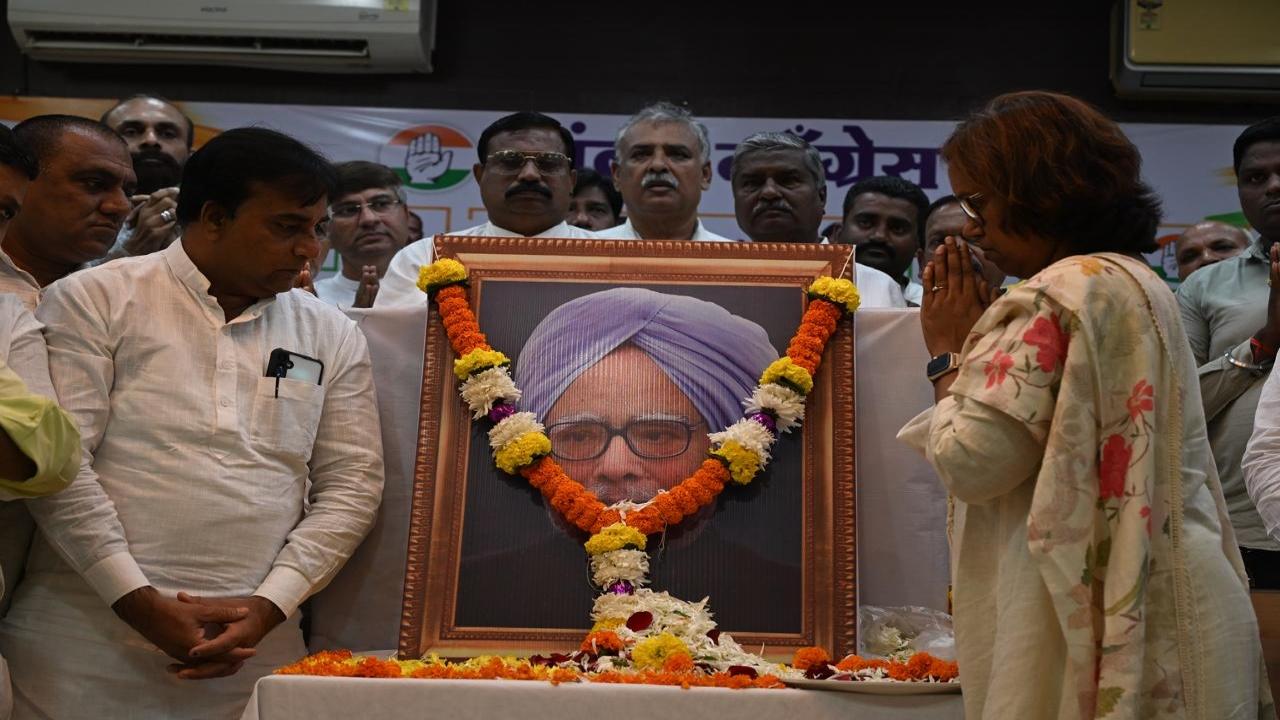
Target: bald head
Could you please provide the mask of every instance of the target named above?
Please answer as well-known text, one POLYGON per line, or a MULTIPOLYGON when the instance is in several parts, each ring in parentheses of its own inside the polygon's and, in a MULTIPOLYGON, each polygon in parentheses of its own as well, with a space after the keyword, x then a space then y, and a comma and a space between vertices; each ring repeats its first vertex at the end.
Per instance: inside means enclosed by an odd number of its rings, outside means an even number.
POLYGON ((1192 226, 1175 240, 1175 256, 1178 268, 1179 281, 1185 281, 1190 274, 1201 267, 1228 259, 1244 252, 1251 240, 1247 232, 1241 228, 1218 221, 1205 221, 1192 226))

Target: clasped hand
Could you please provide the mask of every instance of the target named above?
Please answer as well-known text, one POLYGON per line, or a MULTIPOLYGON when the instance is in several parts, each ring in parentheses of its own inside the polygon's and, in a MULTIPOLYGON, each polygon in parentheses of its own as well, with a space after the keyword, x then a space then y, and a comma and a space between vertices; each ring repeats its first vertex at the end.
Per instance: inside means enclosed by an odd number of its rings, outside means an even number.
POLYGON ((921 310, 921 324, 926 346, 931 357, 947 352, 959 353, 978 319, 998 296, 996 289, 992 288, 974 267, 973 259, 966 244, 948 236, 922 271, 923 296, 921 310))
POLYGON ((113 605, 115 613, 151 642, 179 662, 168 667, 181 679, 205 679, 229 676, 238 671, 246 660, 256 654, 255 647, 268 632, 286 618, 271 601, 261 597, 203 598, 179 592, 176 598, 163 597, 154 587, 143 587, 124 596, 113 605))

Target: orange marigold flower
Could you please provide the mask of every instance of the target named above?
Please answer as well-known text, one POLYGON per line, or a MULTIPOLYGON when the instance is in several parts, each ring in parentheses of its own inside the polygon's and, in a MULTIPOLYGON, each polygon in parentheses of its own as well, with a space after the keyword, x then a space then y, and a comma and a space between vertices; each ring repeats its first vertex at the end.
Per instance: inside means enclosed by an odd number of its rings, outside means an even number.
POLYGON ((663 667, 664 671, 670 673, 685 673, 692 672, 694 668, 694 664, 692 658, 688 653, 682 652, 678 652, 672 654, 666 658, 663 667))
POLYGON ((813 646, 798 649, 793 656, 792 665, 795 669, 803 671, 827 665, 831 659, 825 650, 821 647, 813 646))
POLYGON ((598 654, 616 653, 622 650, 625 645, 623 641, 615 632, 608 630, 598 630, 588 634, 581 644, 580 649, 585 652, 592 652, 598 654))

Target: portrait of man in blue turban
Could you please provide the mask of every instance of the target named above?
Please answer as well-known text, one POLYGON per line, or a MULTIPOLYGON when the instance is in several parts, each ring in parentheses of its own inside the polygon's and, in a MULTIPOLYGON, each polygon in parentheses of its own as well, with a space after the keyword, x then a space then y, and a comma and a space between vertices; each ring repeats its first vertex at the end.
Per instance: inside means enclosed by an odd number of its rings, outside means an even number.
MULTIPOLYGON (((708 455, 708 433, 720 431, 743 416, 743 400, 749 397, 762 371, 781 354, 777 342, 761 324, 693 294, 698 289, 661 286, 584 291, 548 311, 526 337, 514 363, 514 377, 523 394, 518 407, 540 417, 552 442, 552 454, 568 474, 606 503, 644 503, 690 476, 708 455)), ((792 531, 799 535, 800 442, 779 444, 780 457, 763 488, 727 488, 718 501, 651 542, 651 586, 693 600, 712 595, 712 608, 724 628, 769 632, 798 631, 801 588, 800 558, 764 557, 742 541, 751 534, 723 517, 725 503, 760 512, 790 508, 792 531), (751 606, 770 607, 777 616, 752 615, 751 606)), ((511 616, 498 624, 531 627, 584 627, 595 590, 588 584, 583 537, 547 506, 540 534, 522 546, 485 552, 465 528, 458 584, 457 625, 492 626, 494 612, 511 616), (479 601, 486 593, 553 586, 567 587, 567 598, 499 611, 479 601)), ((467 493, 469 514, 474 501, 497 502, 496 488, 523 501, 542 502, 536 491, 521 490, 518 480, 467 493)), ((795 297, 793 319, 787 320, 773 307, 774 333, 783 343, 798 322, 801 305, 795 297)), ((496 283, 485 286, 480 321, 495 341, 503 325, 484 318, 486 303, 493 303, 496 283)), ((739 306, 768 305, 764 298, 741 297, 739 306)), ((762 288, 738 289, 761 295, 762 288)))

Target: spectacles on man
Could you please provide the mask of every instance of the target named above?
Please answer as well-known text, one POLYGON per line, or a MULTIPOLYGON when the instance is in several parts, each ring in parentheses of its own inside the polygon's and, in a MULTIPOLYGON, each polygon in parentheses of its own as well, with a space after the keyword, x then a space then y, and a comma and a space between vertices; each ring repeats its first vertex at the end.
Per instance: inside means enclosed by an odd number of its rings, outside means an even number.
POLYGON ((558 176, 567 173, 571 165, 570 157, 558 152, 524 152, 512 150, 501 150, 490 154, 485 163, 495 172, 501 175, 514 175, 519 174, 527 163, 532 161, 540 174, 546 176, 558 176))
POLYGON ((664 459, 678 456, 687 451, 690 445, 693 431, 702 422, 691 424, 681 420, 667 419, 641 419, 630 421, 621 428, 612 427, 603 422, 594 420, 574 420, 556 423, 548 427, 548 435, 552 445, 552 453, 559 459, 573 461, 590 460, 602 456, 614 437, 621 436, 634 454, 644 459, 664 459))
POLYGON ((984 195, 980 192, 976 192, 959 198, 958 201, 963 212, 972 220, 981 226, 985 223, 978 209, 981 203, 984 199, 984 195))
POLYGON ((383 196, 385 197, 376 197, 367 203, 359 202, 345 202, 332 205, 330 209, 330 216, 335 219, 348 220, 357 218, 366 206, 374 213, 381 216, 390 216, 402 203, 398 198, 383 196))

